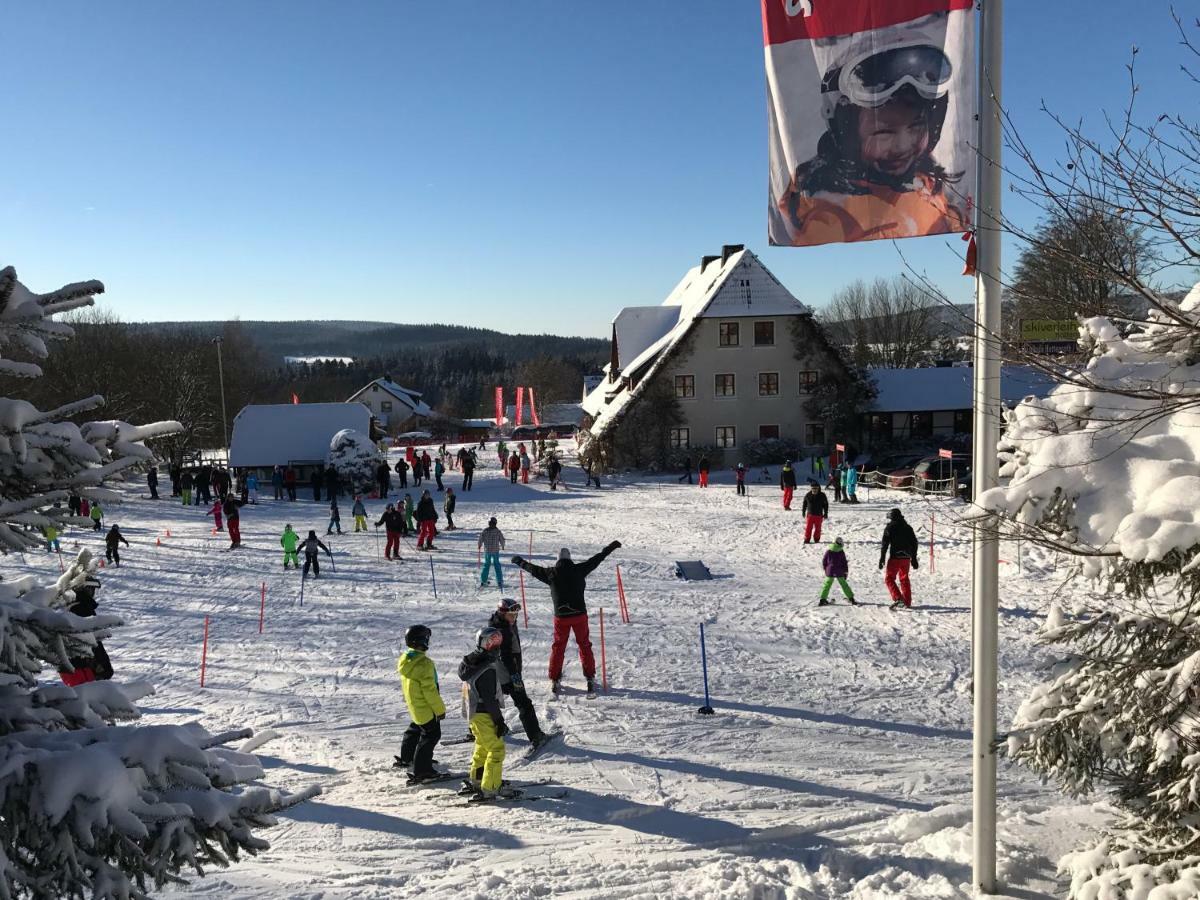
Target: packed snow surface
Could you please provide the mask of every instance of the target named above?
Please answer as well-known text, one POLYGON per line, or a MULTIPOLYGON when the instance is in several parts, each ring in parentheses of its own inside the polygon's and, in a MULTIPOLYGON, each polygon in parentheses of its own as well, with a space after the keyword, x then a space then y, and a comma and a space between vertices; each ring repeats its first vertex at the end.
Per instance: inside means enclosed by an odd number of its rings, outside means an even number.
MULTIPOLYGON (((843 898, 950 898, 970 895, 970 548, 967 531, 954 522, 962 508, 942 501, 860 490, 860 506, 832 505, 822 545, 803 546, 801 514, 781 510, 776 482, 750 483, 749 498, 735 496, 731 473, 715 473, 710 489, 628 475, 588 491, 572 461, 564 491, 550 492, 544 480, 514 486, 500 476, 490 444, 471 492, 459 493, 455 531, 438 535, 439 553, 421 554, 407 542, 402 563, 385 562, 376 532, 326 537, 327 501, 261 502, 242 511, 243 550, 230 552, 202 508, 142 498, 133 481, 107 515, 131 540, 121 568, 102 569, 101 611, 126 621, 107 643, 120 679, 153 681, 145 723, 198 721, 212 732, 248 725, 258 734, 240 749, 258 754, 270 784, 295 791, 320 782, 326 793, 283 814, 266 853, 162 895, 258 898, 530 897, 843 898), (527 684, 544 727, 562 729, 563 741, 531 763, 514 709, 505 777, 517 781, 548 778, 570 790, 564 799, 496 807, 465 807, 448 785, 413 791, 391 764, 407 720, 395 667, 406 625, 428 623, 448 715, 444 737, 466 734, 458 715, 456 666, 502 594, 477 585, 476 536, 493 514, 507 537, 504 596, 523 595, 512 552, 546 564, 566 545, 578 560, 617 538, 625 544, 588 580, 592 638, 600 662, 598 609, 604 607, 608 693, 588 700, 573 645, 567 652, 566 696, 552 702, 545 675, 551 624, 548 591, 527 577, 528 627, 522 629, 527 684), (922 568, 913 577, 916 608, 892 613, 877 569, 879 537, 891 506, 902 507, 922 541, 922 568), (335 555, 315 582, 283 570, 279 537, 285 523, 318 530, 335 555), (816 607, 824 545, 836 535, 846 544, 858 606, 816 607), (715 580, 688 584, 671 575, 675 559, 704 559, 715 580), (704 718, 698 624, 705 623, 713 716, 704 718), (616 564, 621 565, 631 623, 617 617, 616 564), (205 616, 210 622, 205 688, 198 685, 205 616), (934 516, 936 572, 928 565, 930 515, 934 516), (264 632, 258 633, 262 585, 266 587, 264 632)), ((1066 881, 1054 873, 1059 857, 1086 842, 1101 817, 1094 807, 1071 805, 1025 773, 1001 763, 1000 874, 1016 898, 1063 895, 1066 881)), ((1001 732, 1042 674, 1047 652, 1034 644, 1040 629, 1075 609, 1084 589, 1069 585, 1053 558, 1005 545, 1000 623, 1001 732)), ((32 570, 56 576, 58 560, 35 552, 0 561, 4 578, 32 570)), ((436 758, 455 771, 465 770, 470 744, 440 747, 436 758)), ((72 528, 62 542, 98 549, 102 535, 72 528)), ((370 522, 378 518, 382 502, 367 501, 370 522)), ((342 527, 354 527, 344 498, 342 527)))

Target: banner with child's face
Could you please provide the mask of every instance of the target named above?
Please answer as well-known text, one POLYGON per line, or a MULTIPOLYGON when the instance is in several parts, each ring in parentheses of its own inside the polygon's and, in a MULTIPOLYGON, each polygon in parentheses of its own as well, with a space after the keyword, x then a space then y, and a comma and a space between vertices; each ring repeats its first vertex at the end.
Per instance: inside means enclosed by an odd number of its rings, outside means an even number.
POLYGON ((769 240, 772 245, 804 246, 962 232, 971 226, 976 185, 976 74, 973 0, 762 0, 770 132, 769 240))

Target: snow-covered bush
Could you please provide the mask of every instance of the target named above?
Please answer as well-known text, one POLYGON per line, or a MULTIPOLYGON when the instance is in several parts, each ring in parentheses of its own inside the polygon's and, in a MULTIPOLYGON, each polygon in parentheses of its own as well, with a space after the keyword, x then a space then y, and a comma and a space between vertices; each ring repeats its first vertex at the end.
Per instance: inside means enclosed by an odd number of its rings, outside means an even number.
POLYGON ((1028 399, 1013 409, 1001 449, 1010 483, 982 494, 979 506, 998 515, 1003 527, 1075 557, 1080 572, 1103 586, 1104 605, 1046 629, 1043 638, 1067 654, 1017 711, 1007 743, 1007 754, 1078 796, 1107 789, 1120 817, 1102 844, 1063 860, 1072 880, 1072 896, 1121 898, 1193 896, 1200 849, 1200 284, 1179 305, 1149 312, 1149 321, 1123 336, 1110 319, 1098 317, 1082 321, 1080 344, 1091 356, 1081 370, 1063 373, 1062 382, 1044 400, 1028 399))
MULTIPOLYGON (((148 890, 178 880, 182 871, 226 864, 243 852, 255 853, 268 845, 252 832, 273 823, 271 814, 310 796, 311 791, 289 797, 263 787, 242 787, 263 774, 255 758, 221 747, 249 731, 210 735, 200 727, 113 725, 139 716, 135 701, 152 690, 146 685, 97 681, 73 687, 38 680, 44 671, 73 671, 71 660, 90 657, 96 643, 121 623, 112 616, 77 616, 69 611, 76 589, 95 573, 96 564, 85 549, 52 586, 32 576, 0 582, 0 898, 145 898, 148 890)), ((179 429, 173 421, 138 427, 119 422, 88 423, 80 427, 60 419, 103 404, 99 396, 44 413, 22 400, 0 398, 0 549, 23 549, 35 542, 26 529, 62 520, 64 512, 53 505, 73 491, 107 500, 103 480, 150 455, 140 440, 179 429)), ((92 281, 40 296, 30 293, 8 267, 0 271, 0 351, 15 347, 45 358, 45 338, 68 338, 71 330, 48 316, 90 303, 103 286, 92 281)), ((0 359, 0 371, 27 378, 41 374, 36 364, 0 359)))
POLYGON ((366 493, 373 489, 377 482, 376 471, 383 458, 373 441, 366 435, 353 429, 343 429, 336 433, 331 441, 326 464, 335 466, 342 480, 351 486, 352 491, 356 493, 366 493))

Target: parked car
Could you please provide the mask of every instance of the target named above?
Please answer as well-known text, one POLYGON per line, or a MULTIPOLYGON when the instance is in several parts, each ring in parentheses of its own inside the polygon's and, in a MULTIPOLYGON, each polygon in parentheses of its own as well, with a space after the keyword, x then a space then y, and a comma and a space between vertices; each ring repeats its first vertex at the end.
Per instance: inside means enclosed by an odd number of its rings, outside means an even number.
POLYGON ((925 457, 924 453, 910 453, 894 454, 883 457, 879 460, 871 481, 872 485, 878 487, 909 487, 911 483, 912 469, 925 457))
POLYGON ((935 490, 950 493, 949 486, 952 479, 956 484, 969 479, 971 461, 967 454, 954 454, 950 460, 936 455, 922 459, 913 469, 913 486, 923 490, 935 490))

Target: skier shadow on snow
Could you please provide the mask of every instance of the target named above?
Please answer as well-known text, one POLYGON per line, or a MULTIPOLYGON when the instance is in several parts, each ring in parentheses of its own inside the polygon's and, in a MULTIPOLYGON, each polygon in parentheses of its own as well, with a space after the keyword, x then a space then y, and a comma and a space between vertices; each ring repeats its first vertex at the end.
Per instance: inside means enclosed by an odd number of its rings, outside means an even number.
POLYGON ((339 774, 342 770, 327 766, 290 761, 273 756, 256 753, 255 755, 264 769, 287 769, 297 772, 309 774, 339 774))
MULTIPOLYGON (((830 724, 880 731, 887 731, 927 738, 954 739, 968 741, 972 739, 971 731, 959 729, 951 729, 911 723, 859 718, 838 713, 825 713, 793 707, 768 706, 716 699, 715 705, 718 711, 725 709, 830 724)), ((613 693, 636 699, 642 699, 682 705, 693 709, 704 702, 701 698, 674 692, 646 691, 634 689, 622 689, 613 693)))
POLYGON ((351 806, 333 804, 313 800, 288 809, 286 817, 294 821, 325 825, 335 825, 403 836, 416 840, 440 839, 461 842, 473 841, 496 849, 516 849, 524 846, 519 838, 503 831, 460 824, 428 825, 384 813, 351 806))

